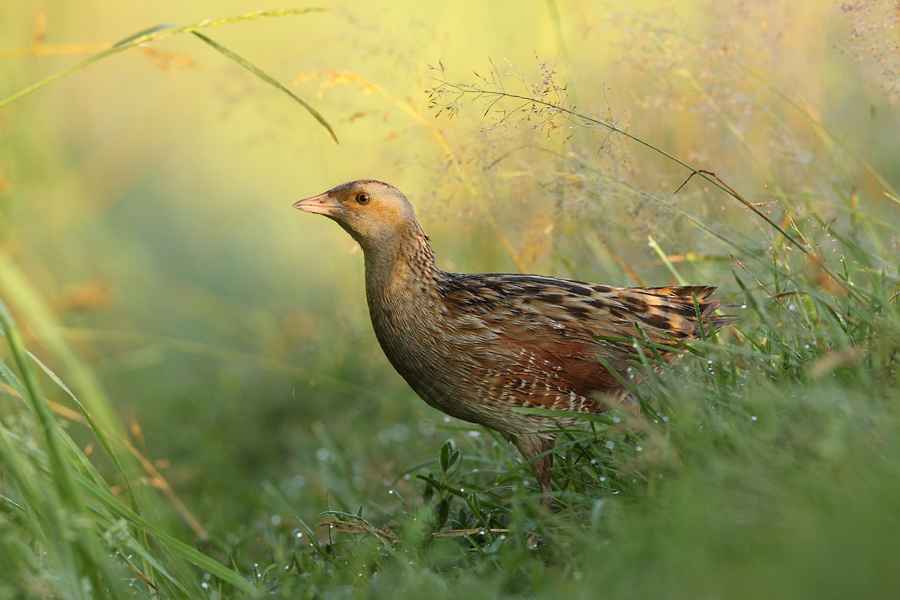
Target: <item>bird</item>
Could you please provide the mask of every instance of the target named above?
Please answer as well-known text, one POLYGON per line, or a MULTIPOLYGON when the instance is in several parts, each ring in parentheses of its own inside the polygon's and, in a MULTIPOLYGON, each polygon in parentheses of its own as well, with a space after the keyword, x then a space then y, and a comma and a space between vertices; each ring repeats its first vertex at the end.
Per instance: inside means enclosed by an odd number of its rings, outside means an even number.
POLYGON ((499 273, 461 274, 439 270, 427 236, 406 196, 392 185, 369 178, 346 183, 292 204, 298 210, 327 217, 337 222, 363 248, 366 299, 374 333, 387 359, 420 398, 446 415, 494 429, 515 446, 534 471, 543 506, 554 507, 551 476, 558 429, 585 422, 578 416, 602 414, 616 400, 639 412, 636 399, 622 384, 639 339, 651 342, 663 361, 676 359, 680 344, 718 331, 730 319, 715 315, 720 303, 712 298, 714 286, 617 287, 533 274, 499 273), (556 410, 552 417, 521 410, 529 408, 556 410))

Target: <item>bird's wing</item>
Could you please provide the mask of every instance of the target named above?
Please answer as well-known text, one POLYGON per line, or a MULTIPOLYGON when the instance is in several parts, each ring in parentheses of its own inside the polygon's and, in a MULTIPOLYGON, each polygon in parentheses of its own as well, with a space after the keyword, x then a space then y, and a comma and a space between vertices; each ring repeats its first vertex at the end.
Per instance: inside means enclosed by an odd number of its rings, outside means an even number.
POLYGON ((632 337, 671 347, 672 351, 658 350, 665 360, 677 356, 677 346, 671 339, 690 339, 698 336, 697 306, 707 328, 717 329, 724 323, 711 316, 719 303, 708 299, 715 287, 624 288, 599 285, 536 275, 499 274, 453 275, 440 283, 446 309, 457 316, 456 321, 491 334, 484 336, 486 350, 505 356, 510 371, 497 374, 499 384, 505 377, 505 388, 521 390, 515 395, 531 399, 530 403, 546 407, 573 409, 562 406, 570 395, 589 398, 594 391, 611 391, 620 387, 618 379, 600 364, 598 354, 617 372, 625 372, 635 349, 632 337), (622 338, 617 341, 602 338, 622 338))

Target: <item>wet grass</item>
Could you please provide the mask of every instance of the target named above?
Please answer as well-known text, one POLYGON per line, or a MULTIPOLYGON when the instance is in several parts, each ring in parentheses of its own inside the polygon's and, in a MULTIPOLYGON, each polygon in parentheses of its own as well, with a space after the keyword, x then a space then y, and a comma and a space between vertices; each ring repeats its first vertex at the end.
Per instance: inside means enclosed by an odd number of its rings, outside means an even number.
MULTIPOLYGON (((416 399, 384 361, 368 328, 357 272, 337 272, 341 255, 322 257, 297 284, 295 262, 259 268, 239 230, 232 238, 152 237, 197 217, 181 203, 149 202, 159 189, 133 189, 134 202, 103 216, 106 231, 123 230, 124 267, 142 276, 116 275, 127 306, 79 312, 66 306, 103 302, 103 286, 51 298, 28 257, 0 252, 0 495, 0 596, 28 598, 464 597, 667 598, 889 597, 897 589, 900 527, 900 265, 897 258, 896 176, 835 145, 842 132, 824 126, 807 107, 782 91, 744 104, 699 97, 728 140, 745 130, 744 109, 779 101, 791 119, 763 110, 751 129, 772 137, 739 140, 759 170, 728 177, 631 129, 620 114, 596 114, 573 107, 555 69, 539 62, 535 81, 492 64, 488 75, 463 83, 441 69, 431 87, 432 120, 441 109, 461 119, 476 111, 483 132, 424 129, 448 152, 431 203, 423 202, 423 222, 434 224, 435 250, 472 270, 509 266, 619 284, 715 283, 733 324, 684 350, 682 360, 662 368, 637 332, 631 370, 622 377, 641 399, 641 417, 615 409, 560 435, 553 481, 559 509, 544 511, 529 469, 498 434, 439 416, 416 399), (829 141, 795 162, 766 155, 792 118, 829 141), (654 190, 631 167, 659 160, 678 171, 677 193, 654 190), (145 240, 128 240, 128 225, 150 204, 161 221, 145 240), (224 262, 184 261, 214 243, 224 262), (161 279, 167 295, 156 297, 146 281, 161 279)), ((254 238, 269 224, 245 219, 254 238)), ((378 91, 408 113, 414 106, 378 91)), ((450 130, 460 121, 436 121, 450 130)))

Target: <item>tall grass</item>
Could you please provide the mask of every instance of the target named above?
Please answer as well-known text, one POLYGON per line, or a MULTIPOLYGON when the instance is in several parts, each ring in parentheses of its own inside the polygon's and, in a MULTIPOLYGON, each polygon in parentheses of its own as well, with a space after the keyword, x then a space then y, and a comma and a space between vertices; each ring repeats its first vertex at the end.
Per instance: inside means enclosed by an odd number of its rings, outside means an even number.
MULTIPOLYGON (((320 344, 296 362, 177 337, 66 327, 20 266, 0 253, 0 296, 0 320, 5 346, 0 352, 0 487, 0 595, 14 597, 385 597, 786 597, 887 597, 899 586, 900 496, 900 273, 896 171, 882 172, 864 151, 843 147, 841 128, 826 124, 804 99, 764 79, 752 101, 740 98, 726 51, 664 96, 718 126, 706 139, 740 157, 712 161, 708 153, 671 150, 620 110, 573 107, 567 85, 579 86, 579 102, 588 104, 581 81, 564 82, 551 63, 539 61, 536 69, 494 63, 469 82, 438 68, 428 116, 358 74, 329 72, 297 77, 354 83, 397 106, 447 154, 434 187, 452 202, 425 205, 422 220, 466 220, 471 230, 433 236, 439 256, 459 239, 486 252, 455 255, 472 269, 520 268, 619 284, 715 283, 735 323, 687 348, 674 366, 659 365, 651 344, 635 337, 635 355, 623 381, 641 398, 642 415, 612 410, 560 435, 553 484, 560 507, 545 511, 529 470, 498 435, 457 422, 403 423, 410 394, 390 379, 367 380, 364 344, 320 344), (197 371, 213 436, 240 446, 241 434, 218 430, 212 416, 235 381, 289 378, 294 392, 325 399, 320 419, 305 430, 303 470, 268 479, 249 490, 227 489, 227 495, 260 506, 257 518, 241 521, 198 492, 185 507, 134 427, 127 432, 106 393, 101 360, 90 363, 73 343, 144 345, 251 371, 197 371), (800 160, 799 140, 811 132, 820 143, 800 160), (352 398, 371 412, 342 411, 352 398), (666 186, 646 173, 658 167, 666 186), (464 131, 474 121, 483 131, 464 131)), ((686 68, 676 26, 617 15, 627 40, 663 51, 654 67, 673 72, 686 68)), ((261 427, 246 419, 247 434, 285 445, 278 425, 307 417, 292 394, 261 427)), ((267 389, 239 398, 249 415, 262 411, 267 389)), ((301 446, 284 445, 261 460, 277 463, 301 446)), ((277 338, 257 314, 248 318, 261 337, 277 338)), ((562 36, 559 9, 553 3, 557 35, 562 36)), ((172 375, 176 392, 189 377, 172 375)))
POLYGON ((203 569, 246 593, 254 589, 244 578, 180 540, 176 531, 147 519, 144 511, 157 515, 164 504, 147 511, 147 504, 161 502, 149 494, 136 495, 131 479, 140 475, 134 467, 119 459, 125 437, 111 420, 102 428, 62 381, 22 346, 21 336, 6 305, 0 301, 0 324, 16 372, 5 361, 0 363, 0 374, 6 382, 3 394, 16 403, 13 412, 0 429, 0 462, 4 470, 2 547, 6 593, 28 597, 125 597, 153 590, 168 597, 194 597, 202 591, 197 569, 203 569), (62 422, 55 416, 41 390, 39 370, 71 397, 81 412, 73 416, 85 422, 118 470, 115 484, 105 479, 85 452, 67 433, 62 422))

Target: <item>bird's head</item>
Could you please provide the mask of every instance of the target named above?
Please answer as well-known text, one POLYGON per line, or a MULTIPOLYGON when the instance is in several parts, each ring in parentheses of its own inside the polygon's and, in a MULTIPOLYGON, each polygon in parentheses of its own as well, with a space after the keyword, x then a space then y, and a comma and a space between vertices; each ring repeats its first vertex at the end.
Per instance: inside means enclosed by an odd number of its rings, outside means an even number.
POLYGON ((400 237, 420 229, 410 202, 399 190, 388 184, 374 180, 360 180, 342 184, 322 194, 298 201, 293 206, 297 209, 326 216, 338 222, 365 250, 395 243, 400 237))

